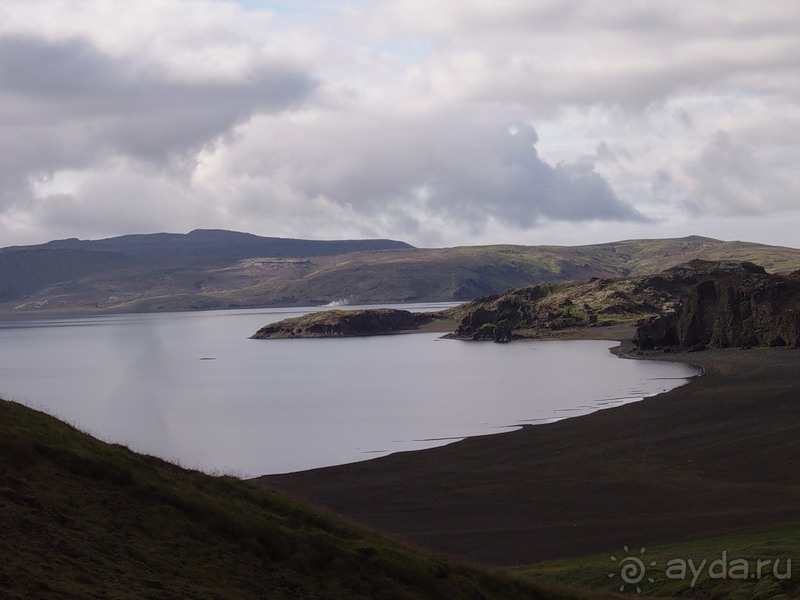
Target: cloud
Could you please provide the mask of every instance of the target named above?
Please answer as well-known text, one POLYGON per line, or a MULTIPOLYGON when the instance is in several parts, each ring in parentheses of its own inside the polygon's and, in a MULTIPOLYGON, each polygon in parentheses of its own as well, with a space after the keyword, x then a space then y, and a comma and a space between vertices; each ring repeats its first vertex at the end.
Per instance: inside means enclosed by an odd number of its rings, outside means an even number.
POLYGON ((620 4, 600 1, 442 0, 434 5, 416 0, 278 3, 195 0, 132 1, 121 18, 119 5, 101 0, 7 0, 0 9, 0 245, 41 241, 58 236, 104 236, 135 231, 224 227, 295 237, 395 237, 419 244, 487 242, 564 236, 597 235, 600 230, 633 237, 669 232, 730 234, 745 215, 775 222, 783 240, 791 240, 800 218, 796 202, 800 94, 796 61, 800 20, 792 0, 730 0, 722 11, 713 0, 679 0, 666 6, 642 0, 620 4), (712 213, 720 218, 701 221, 711 229, 697 232, 691 226, 712 213))
POLYGON ((418 113, 399 109, 372 111, 362 106, 360 110, 317 111, 290 120, 279 116, 260 117, 244 127, 235 144, 215 156, 206 157, 201 177, 212 186, 224 177, 229 181, 261 181, 261 205, 280 215, 281 195, 293 197, 296 203, 309 203, 316 198, 360 215, 365 219, 382 219, 388 217, 414 231, 425 230, 428 219, 441 220, 480 233, 489 217, 511 228, 532 228, 543 218, 583 222, 591 220, 647 220, 637 210, 620 200, 606 180, 588 162, 549 166, 536 152, 537 135, 531 126, 522 124, 510 129, 507 112, 472 106, 453 107, 447 112, 418 113), (285 187, 276 191, 274 185, 278 180, 285 187))
POLYGON ((694 157, 689 157, 682 163, 671 164, 658 171, 653 180, 654 192, 662 199, 685 206, 691 215, 708 215, 729 216, 756 215, 777 211, 786 211, 796 206, 796 197, 784 194, 786 190, 800 185, 800 180, 795 162, 784 157, 781 161, 770 162, 767 157, 758 157, 749 146, 736 142, 727 132, 719 131, 713 135, 694 157))
POLYGON ((28 202, 29 212, 35 215, 39 225, 58 233, 58 237, 68 237, 73 231, 89 231, 99 235, 104 229, 116 232, 129 231, 155 231, 159 226, 171 229, 183 222, 195 220, 208 221, 214 206, 203 194, 192 191, 182 180, 160 170, 151 164, 117 157, 103 165, 94 165, 90 172, 74 172, 75 181, 70 191, 50 193, 44 190, 28 202))
POLYGON ((5 36, 0 38, 0 103, 4 133, 1 152, 9 159, 3 161, 2 182, 22 185, 26 178, 46 175, 58 169, 79 168, 120 155, 164 164, 173 155, 197 152, 202 146, 257 112, 281 110, 306 98, 314 87, 313 80, 308 74, 279 63, 260 64, 242 81, 177 81, 157 65, 139 64, 128 57, 113 57, 102 53, 86 40, 77 39, 55 42, 24 36, 5 36))
POLYGON ((424 69, 428 86, 439 94, 455 97, 521 103, 534 107, 540 114, 566 104, 591 105, 605 104, 640 109, 687 91, 755 85, 761 89, 769 77, 781 93, 797 91, 791 78, 796 76, 798 14, 793 1, 775 0, 762 3, 757 11, 748 0, 727 1, 723 11, 714 2, 681 0, 663 5, 644 0, 622 3, 582 0, 567 3, 550 0, 493 2, 449 0, 438 2, 435 10, 421 0, 393 0, 365 5, 357 25, 379 39, 386 36, 430 36, 435 42, 424 69))

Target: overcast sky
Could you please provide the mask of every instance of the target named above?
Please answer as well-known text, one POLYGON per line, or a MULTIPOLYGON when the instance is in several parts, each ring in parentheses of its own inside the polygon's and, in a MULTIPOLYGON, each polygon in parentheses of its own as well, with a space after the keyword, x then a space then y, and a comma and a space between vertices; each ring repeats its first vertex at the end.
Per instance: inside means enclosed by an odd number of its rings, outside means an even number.
POLYGON ((355 1, 4 0, 0 5, 0 247, 67 237, 98 238, 129 233, 224 228, 271 236, 314 238, 388 237, 424 247, 485 243, 572 244, 696 234, 800 247, 800 4, 795 0, 568 0, 391 0, 355 1))

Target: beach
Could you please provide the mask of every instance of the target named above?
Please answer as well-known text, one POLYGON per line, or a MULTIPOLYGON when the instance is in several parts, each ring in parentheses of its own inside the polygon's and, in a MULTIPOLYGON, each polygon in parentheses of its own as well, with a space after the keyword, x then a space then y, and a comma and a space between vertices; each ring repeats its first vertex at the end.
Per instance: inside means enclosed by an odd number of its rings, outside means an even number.
POLYGON ((548 424, 524 427, 514 432, 475 437, 434 449, 399 453, 369 461, 297 473, 262 477, 254 481, 285 491, 402 540, 439 552, 495 566, 521 565, 542 560, 617 551, 624 546, 638 547, 754 530, 800 521, 800 351, 782 348, 712 349, 700 352, 637 353, 630 342, 631 327, 578 329, 531 336, 540 339, 614 339, 622 343, 614 352, 625 358, 678 361, 702 366, 704 375, 677 389, 630 404, 548 424))

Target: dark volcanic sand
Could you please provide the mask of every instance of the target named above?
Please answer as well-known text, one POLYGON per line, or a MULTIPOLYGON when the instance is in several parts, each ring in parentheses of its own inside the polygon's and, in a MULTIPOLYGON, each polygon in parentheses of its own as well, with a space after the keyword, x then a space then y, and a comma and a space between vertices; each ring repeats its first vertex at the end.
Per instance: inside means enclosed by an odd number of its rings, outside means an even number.
MULTIPOLYGON (((440 448, 396 454, 366 462, 262 478, 257 481, 309 500, 380 531, 427 548, 493 565, 517 565, 539 560, 617 551, 625 545, 636 547, 762 528, 800 520, 800 351, 773 349, 716 350, 687 354, 657 354, 652 357, 703 365, 707 374, 680 388, 636 403, 546 425, 528 426, 516 432, 472 438, 440 448)), ((599 333, 587 329, 568 337, 595 337, 599 333)))

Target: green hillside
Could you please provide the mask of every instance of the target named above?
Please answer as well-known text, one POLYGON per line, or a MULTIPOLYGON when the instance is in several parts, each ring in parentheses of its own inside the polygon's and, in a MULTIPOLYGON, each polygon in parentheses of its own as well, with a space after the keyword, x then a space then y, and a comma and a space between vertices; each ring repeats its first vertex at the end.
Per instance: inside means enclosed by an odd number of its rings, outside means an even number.
POLYGON ((470 567, 415 551, 292 501, 284 496, 231 477, 214 477, 188 470, 99 441, 47 415, 8 401, 0 401, 0 598, 238 598, 323 598, 327 599, 428 598, 564 598, 561 594, 547 593, 520 578, 470 567))
POLYGON ((638 547, 620 548, 613 552, 584 558, 542 562, 513 570, 550 584, 567 584, 599 591, 616 592, 622 589, 628 597, 668 597, 723 600, 786 600, 800 597, 800 523, 749 533, 709 538, 678 544, 661 545, 643 548, 638 547), (640 559, 645 569, 630 572, 627 582, 620 577, 626 556, 640 559))

